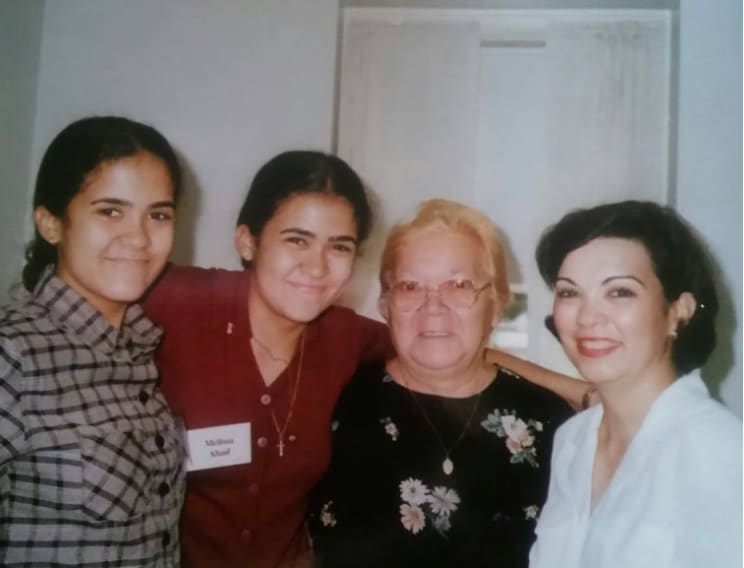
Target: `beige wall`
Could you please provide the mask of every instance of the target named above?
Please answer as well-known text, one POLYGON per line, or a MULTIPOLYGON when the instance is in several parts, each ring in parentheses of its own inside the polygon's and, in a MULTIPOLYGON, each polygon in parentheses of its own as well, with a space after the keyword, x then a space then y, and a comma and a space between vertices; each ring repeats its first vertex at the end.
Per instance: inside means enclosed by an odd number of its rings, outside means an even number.
POLYGON ((0 304, 5 302, 10 284, 18 280, 27 230, 31 179, 31 154, 37 84, 44 4, 43 0, 10 0, 0 2, 0 89, 0 304))
MULTIPOLYGON (((69 121, 90 113, 123 113, 151 123, 161 129, 188 160, 191 184, 181 215, 185 219, 177 259, 204 265, 237 266, 232 243, 232 226, 247 183, 259 165, 276 152, 289 147, 331 148, 333 129, 338 0, 158 0, 52 0, 5 0, 0 3, 0 52, 8 56, 0 59, 0 260, 0 302, 5 301, 7 285, 20 269, 23 243, 30 233, 30 187, 40 156, 52 136, 69 121)), ((742 318, 741 0, 717 0, 713 9, 709 0, 680 0, 680 30, 679 133, 676 203, 682 213, 694 223, 712 247, 721 267, 721 280, 727 290, 720 348, 706 374, 735 412, 742 413, 742 318)))
POLYGON ((180 214, 182 220, 176 253, 176 260, 209 266, 238 267, 231 234, 247 185, 259 165, 280 150, 294 147, 331 148, 338 0, 218 0, 206 2, 202 0, 69 0, 46 2, 33 154, 35 167, 51 137, 70 121, 86 114, 119 113, 153 124, 162 131, 186 159, 191 183, 180 214))
POLYGON ((741 416, 743 371, 742 363, 742 0, 680 0, 679 134, 676 207, 697 229, 706 241, 719 264, 719 289, 721 293, 721 312, 719 318, 719 345, 703 374, 725 402, 741 416))

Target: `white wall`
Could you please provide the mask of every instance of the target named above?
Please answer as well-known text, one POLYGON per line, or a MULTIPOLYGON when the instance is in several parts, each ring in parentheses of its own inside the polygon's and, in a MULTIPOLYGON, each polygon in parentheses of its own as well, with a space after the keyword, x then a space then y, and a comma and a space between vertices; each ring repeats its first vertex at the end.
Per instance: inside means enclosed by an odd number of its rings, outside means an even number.
POLYGON ((710 364, 704 370, 704 375, 714 390, 720 388, 720 395, 729 407, 742 415, 742 88, 742 0, 680 0, 679 125, 677 208, 700 232, 707 241, 722 270, 720 281, 722 292, 719 345, 710 364))
POLYGON ((87 114, 123 114, 157 126, 188 161, 193 185, 179 213, 182 221, 175 258, 179 261, 213 266, 238 267, 232 239, 235 220, 250 179, 261 163, 279 151, 293 147, 330 149, 332 138, 338 0, 210 0, 67 0, 46 2, 34 145, 34 171, 49 140, 70 121, 87 114), (196 221, 195 229, 191 226, 192 208, 196 221))
POLYGON ((18 279, 26 237, 24 231, 29 197, 32 138, 42 27, 44 0, 7 0, 0 3, 0 91, 0 305, 6 301, 9 286, 18 279))

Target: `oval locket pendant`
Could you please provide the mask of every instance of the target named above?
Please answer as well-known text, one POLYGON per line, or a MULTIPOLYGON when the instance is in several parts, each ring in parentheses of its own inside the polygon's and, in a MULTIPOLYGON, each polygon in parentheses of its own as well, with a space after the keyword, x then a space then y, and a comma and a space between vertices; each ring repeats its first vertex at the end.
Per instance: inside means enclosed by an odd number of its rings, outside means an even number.
POLYGON ((454 467, 453 463, 449 457, 447 457, 442 463, 442 469, 445 474, 446 475, 450 475, 453 471, 454 467))

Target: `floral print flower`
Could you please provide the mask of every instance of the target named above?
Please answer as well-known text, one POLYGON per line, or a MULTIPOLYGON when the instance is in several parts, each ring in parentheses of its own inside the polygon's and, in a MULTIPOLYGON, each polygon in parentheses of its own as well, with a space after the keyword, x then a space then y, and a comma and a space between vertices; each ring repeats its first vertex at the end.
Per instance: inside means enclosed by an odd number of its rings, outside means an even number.
POLYGON ((415 505, 405 503, 400 506, 401 520, 402 523, 405 528, 414 534, 416 534, 424 528, 426 523, 424 513, 421 508, 415 505))
POLYGON ((456 492, 443 486, 436 486, 428 497, 428 502, 432 512, 436 515, 448 517, 453 512, 457 510, 457 507, 460 502, 460 499, 456 492))
POLYGON ((335 526, 337 522, 334 514, 330 509, 334 501, 331 500, 322 506, 319 518, 324 527, 331 527, 335 526))
POLYGON ((541 422, 531 419, 526 422, 518 417, 515 411, 510 412, 506 410, 500 411, 496 408, 492 413, 488 414, 486 419, 481 422, 481 426, 501 438, 506 438, 505 444, 512 455, 510 463, 527 463, 533 467, 538 468, 536 447, 534 447, 535 433, 544 430, 541 422))
POLYGON ((522 420, 513 415, 507 415, 501 417, 502 426, 508 438, 507 445, 512 453, 516 453, 523 447, 527 447, 532 445, 534 441, 534 437, 530 433, 526 423, 522 420))
POLYGON ((380 418, 380 423, 383 424, 385 432, 391 437, 393 441, 397 441, 399 434, 398 428, 397 427, 390 417, 380 418))
POLYGON ((432 524, 435 530, 441 534, 446 534, 450 530, 451 526, 450 517, 442 515, 444 516, 437 516, 433 519, 432 524))
POLYGON ((385 425, 385 430, 388 435, 390 435, 393 440, 396 441, 398 437, 398 431, 396 426, 394 423, 390 423, 385 425))
POLYGON ((442 486, 436 486, 432 491, 418 479, 408 478, 400 483, 400 492, 403 503, 400 507, 401 521, 406 529, 415 534, 424 529, 427 518, 431 523, 433 528, 442 535, 446 534, 451 527, 450 517, 457 509, 461 501, 459 496, 455 490, 442 486))
POLYGON ((414 505, 422 505, 428 500, 429 489, 418 479, 409 478, 401 482, 399 486, 400 487, 401 499, 406 503, 414 505))
POLYGON ((525 515, 525 519, 530 520, 537 519, 539 511, 539 507, 536 505, 531 505, 524 508, 525 515))

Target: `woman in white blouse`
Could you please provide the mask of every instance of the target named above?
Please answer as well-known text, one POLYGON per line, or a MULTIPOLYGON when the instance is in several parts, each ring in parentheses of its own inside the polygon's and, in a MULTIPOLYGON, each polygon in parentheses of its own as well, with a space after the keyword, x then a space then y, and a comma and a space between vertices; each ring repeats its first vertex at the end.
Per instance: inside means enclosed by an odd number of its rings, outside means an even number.
POLYGON ((553 451, 549 497, 537 525, 537 539, 530 556, 530 568, 741 567, 742 459, 741 422, 710 397, 698 370, 715 348, 714 320, 718 307, 710 263, 692 232, 672 210, 653 203, 628 201, 572 212, 545 233, 535 254, 543 278, 554 290, 553 324, 565 351, 583 376, 594 385, 602 403, 570 419, 557 432, 553 451))

